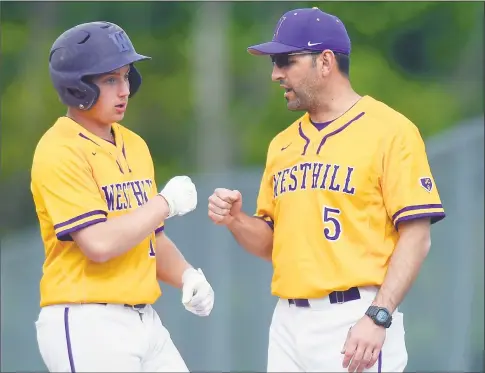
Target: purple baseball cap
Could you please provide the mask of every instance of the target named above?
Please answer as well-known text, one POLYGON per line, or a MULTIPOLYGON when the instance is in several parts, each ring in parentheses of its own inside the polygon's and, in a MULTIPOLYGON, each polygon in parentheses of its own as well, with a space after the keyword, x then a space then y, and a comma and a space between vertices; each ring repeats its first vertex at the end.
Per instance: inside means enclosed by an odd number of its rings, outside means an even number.
POLYGON ((351 42, 345 27, 341 20, 335 16, 321 11, 318 7, 310 8, 297 9, 289 11, 280 18, 275 28, 272 41, 248 47, 248 53, 255 55, 267 55, 292 53, 302 51, 322 51, 328 49, 334 52, 349 55, 351 50, 351 42))

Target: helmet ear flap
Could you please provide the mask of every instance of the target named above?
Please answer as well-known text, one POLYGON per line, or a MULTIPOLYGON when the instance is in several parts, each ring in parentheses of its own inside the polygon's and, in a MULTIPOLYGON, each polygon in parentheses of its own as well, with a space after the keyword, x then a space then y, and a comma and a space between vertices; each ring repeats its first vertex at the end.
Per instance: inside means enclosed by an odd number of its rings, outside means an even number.
MULTIPOLYGON (((90 77, 84 77, 75 85, 66 89, 67 98, 65 104, 69 106, 73 106, 83 110, 89 110, 98 100, 100 93, 99 87, 94 83, 92 83, 90 77)), ((130 87, 130 93, 129 97, 132 97, 137 92, 141 85, 142 81, 141 75, 132 63, 128 76, 130 87)))
POLYGON ((74 85, 69 87, 65 87, 65 92, 63 101, 65 105, 75 107, 82 110, 88 110, 95 104, 98 99, 100 94, 99 87, 95 84, 87 81, 83 78, 74 85))
POLYGON ((142 78, 141 75, 135 67, 134 64, 130 64, 130 70, 128 76, 128 78, 130 86, 130 93, 129 98, 133 97, 140 87, 142 82, 142 78))

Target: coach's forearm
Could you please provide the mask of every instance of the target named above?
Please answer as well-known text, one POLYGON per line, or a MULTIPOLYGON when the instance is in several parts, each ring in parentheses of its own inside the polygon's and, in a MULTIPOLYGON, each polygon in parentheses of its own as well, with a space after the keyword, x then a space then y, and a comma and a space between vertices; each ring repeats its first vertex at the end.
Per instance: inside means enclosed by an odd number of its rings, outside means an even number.
POLYGON ((156 235, 156 269, 157 279, 173 286, 177 288, 181 288, 183 284, 182 281, 182 277, 185 270, 192 267, 185 259, 174 243, 162 232, 161 232, 156 235))
POLYGON ((402 232, 390 261, 386 276, 382 285, 373 303, 375 305, 386 308, 392 313, 401 303, 414 282, 425 259, 429 251, 431 244, 429 229, 429 222, 425 221, 407 223, 415 225, 413 227, 409 226, 406 227, 406 223, 401 223, 402 232))
POLYGON ((98 262, 105 262, 126 252, 137 245, 153 232, 165 220, 169 213, 168 204, 162 196, 157 196, 152 198, 144 205, 123 216, 109 219, 105 222, 93 225, 71 235, 73 238, 87 256, 92 260, 98 262))
POLYGON ((250 253, 257 256, 270 261, 272 260, 273 234, 273 231, 264 220, 256 217, 250 216, 244 213, 242 213, 234 218, 227 226, 240 246, 250 253))

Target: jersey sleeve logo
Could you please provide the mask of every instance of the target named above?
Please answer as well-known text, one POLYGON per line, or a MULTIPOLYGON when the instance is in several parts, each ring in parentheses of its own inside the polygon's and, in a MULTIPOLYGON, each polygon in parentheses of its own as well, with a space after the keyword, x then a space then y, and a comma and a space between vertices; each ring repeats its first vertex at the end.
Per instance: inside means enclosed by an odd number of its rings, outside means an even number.
POLYGON ((420 181, 420 185, 428 192, 432 192, 431 191, 433 188, 433 183, 430 177, 422 177, 418 180, 420 181))

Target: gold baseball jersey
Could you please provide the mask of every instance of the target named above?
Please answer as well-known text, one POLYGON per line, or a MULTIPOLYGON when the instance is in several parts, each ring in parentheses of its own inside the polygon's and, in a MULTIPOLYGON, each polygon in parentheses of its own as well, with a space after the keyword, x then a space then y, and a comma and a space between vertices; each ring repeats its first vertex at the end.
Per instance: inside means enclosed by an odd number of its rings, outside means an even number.
POLYGON ((340 117, 324 125, 313 124, 307 113, 276 136, 269 145, 265 170, 262 178, 255 215, 267 221, 274 228, 272 293, 283 298, 314 298, 326 296, 333 291, 343 291, 355 286, 381 285, 398 238, 398 230, 400 222, 427 217, 434 223, 444 218, 445 214, 428 162, 424 143, 416 126, 401 114, 369 96, 364 96, 353 107, 340 117))
POLYGON ((157 193, 153 163, 149 150, 144 140, 133 132, 117 123, 112 125, 115 144, 94 135, 69 118, 61 117, 41 138, 35 151, 31 173, 31 189, 40 225, 41 236, 45 247, 45 260, 40 284, 41 306, 68 303, 112 303, 127 304, 154 303, 162 293, 156 277, 155 234, 163 230, 163 223, 136 247, 123 254, 104 263, 97 263, 88 259, 73 240, 70 234, 86 227, 126 214, 145 203, 157 193))

